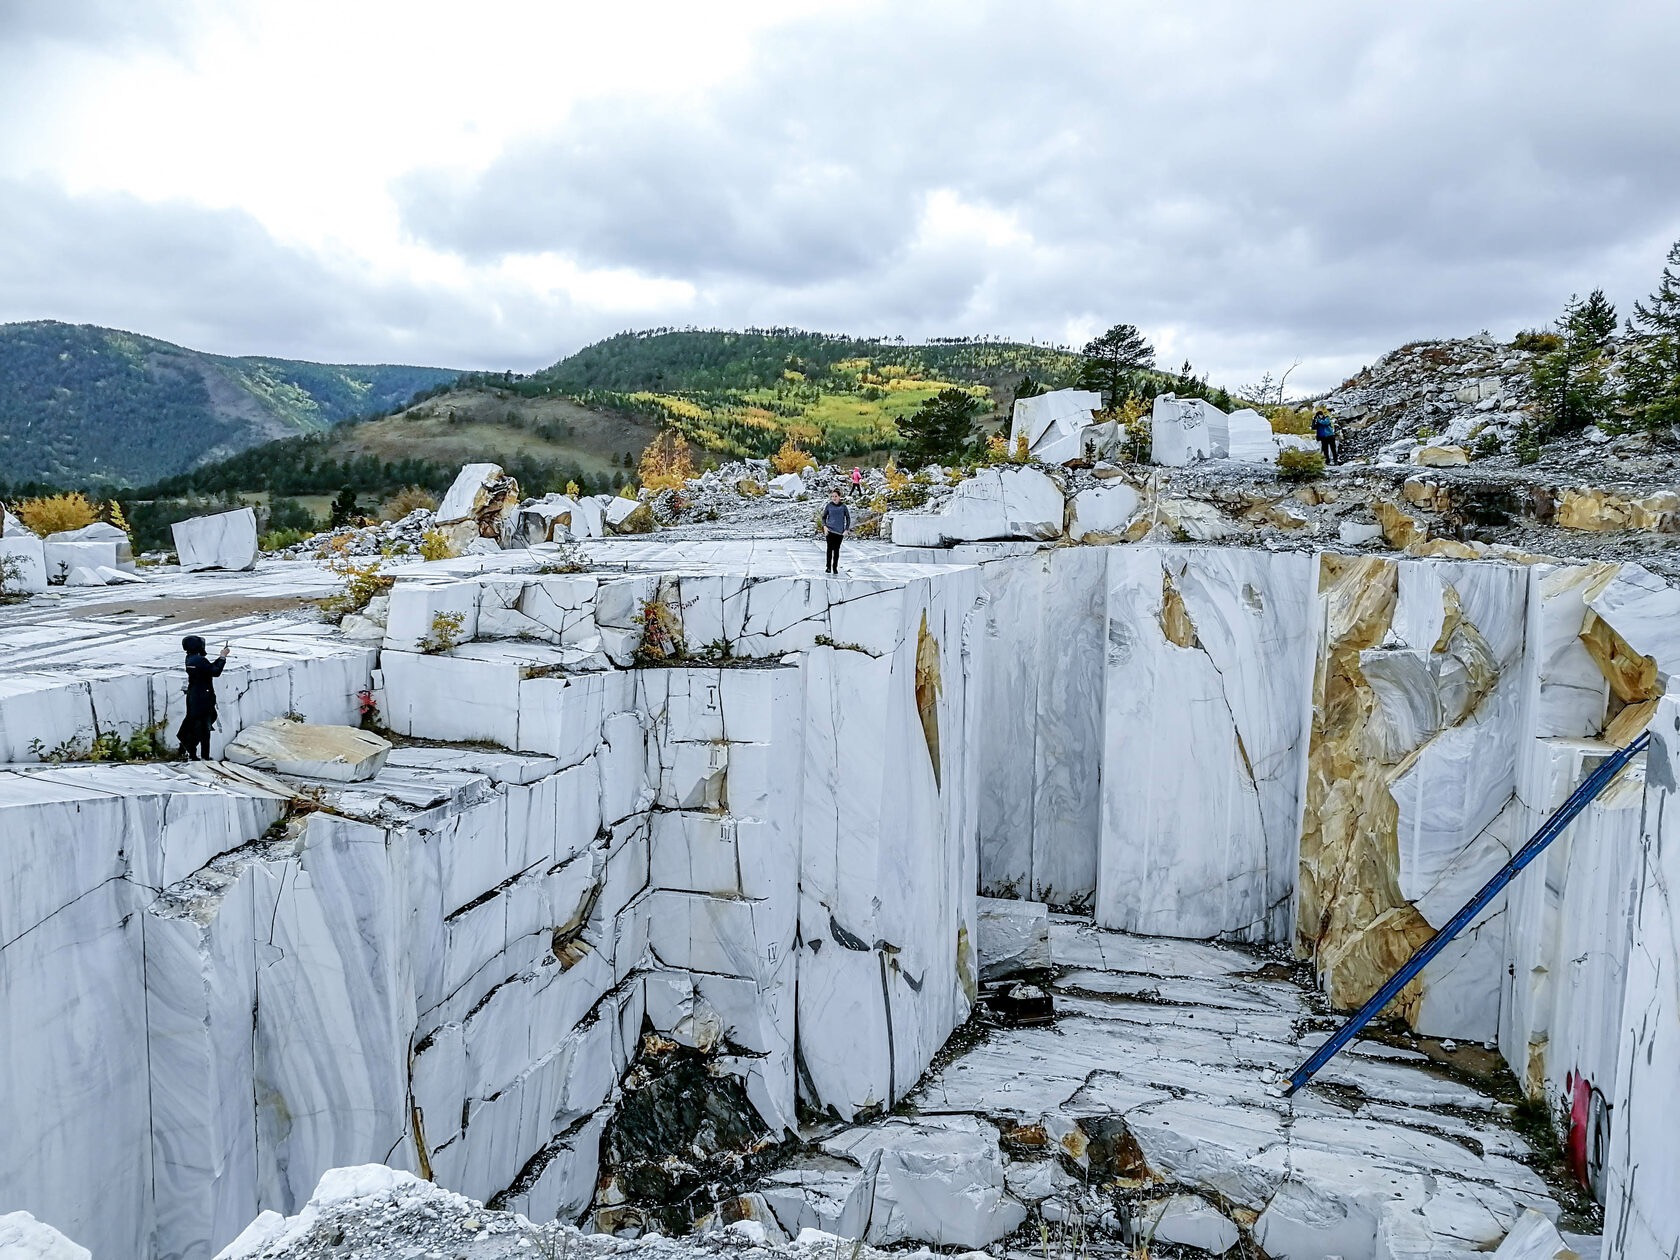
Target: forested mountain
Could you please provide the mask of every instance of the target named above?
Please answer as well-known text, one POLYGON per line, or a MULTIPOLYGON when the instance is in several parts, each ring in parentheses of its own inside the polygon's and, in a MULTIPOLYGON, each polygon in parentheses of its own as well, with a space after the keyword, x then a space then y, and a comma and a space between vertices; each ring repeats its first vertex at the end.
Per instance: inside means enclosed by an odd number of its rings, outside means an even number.
POLYGON ((132 484, 175 474, 276 438, 323 430, 351 416, 388 411, 422 391, 451 381, 458 374, 445 369, 403 366, 333 365, 259 357, 232 358, 204 353, 140 335, 92 326, 39 321, 0 325, 0 479, 15 484, 32 482, 132 484))
POLYGON ((907 344, 903 340, 859 338, 779 328, 747 331, 662 329, 621 333, 586 347, 533 377, 568 394, 594 390, 680 393, 773 388, 795 373, 807 383, 845 390, 856 387, 861 368, 898 369, 898 375, 943 379, 956 384, 1012 385, 1024 375, 1067 384, 1079 370, 1080 357, 1070 349, 986 338, 939 339, 925 344, 907 344))

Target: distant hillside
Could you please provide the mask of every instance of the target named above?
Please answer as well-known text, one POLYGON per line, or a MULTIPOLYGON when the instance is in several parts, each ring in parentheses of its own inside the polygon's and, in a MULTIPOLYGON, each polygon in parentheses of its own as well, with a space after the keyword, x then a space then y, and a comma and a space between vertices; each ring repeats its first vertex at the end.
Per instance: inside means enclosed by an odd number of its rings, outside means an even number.
POLYGON ((1052 388, 1074 383, 1081 360, 1064 348, 980 338, 943 339, 920 344, 777 329, 739 332, 712 330, 626 332, 591 345, 545 370, 509 386, 524 393, 568 395, 580 402, 677 428, 702 447, 723 456, 768 456, 790 435, 822 459, 856 458, 893 449, 898 443, 897 423, 940 390, 956 386, 973 392, 994 414, 1007 410, 1017 386, 1028 376, 1052 388))
POLYGON ((0 480, 16 485, 29 482, 133 484, 177 474, 276 438, 324 430, 351 416, 385 411, 404 404, 416 393, 451 381, 457 374, 447 369, 403 366, 330 365, 259 357, 233 358, 207 354, 148 337, 93 326, 43 321, 0 325, 0 480))
POLYGON ((627 332, 593 343, 535 376, 570 394, 592 390, 675 392, 773 389, 788 383, 788 373, 798 374, 807 383, 845 390, 857 388, 859 376, 871 369, 897 368, 900 374, 942 379, 955 383, 1013 387, 1024 374, 1057 382, 1078 370, 1080 356, 1067 349, 991 339, 952 338, 921 344, 815 333, 792 329, 743 331, 699 330, 627 332))
MULTIPOLYGON (((441 492, 462 463, 488 458, 502 464, 532 494, 576 482, 592 490, 613 490, 633 477, 638 454, 663 426, 677 427, 697 446, 700 461, 771 455, 789 436, 820 459, 882 462, 900 446, 898 422, 944 388, 965 388, 985 403, 981 415, 1001 420, 1026 376, 1049 389, 1076 384, 1082 359, 1066 348, 981 338, 942 339, 920 344, 775 329, 739 332, 654 330, 611 336, 531 375, 471 373, 392 414, 270 443, 157 481, 136 494, 161 500, 184 496, 265 494, 311 500, 312 511, 346 485, 371 500, 411 483, 441 492)), ((1196 393, 1206 382, 1150 372, 1146 384, 1196 393)))

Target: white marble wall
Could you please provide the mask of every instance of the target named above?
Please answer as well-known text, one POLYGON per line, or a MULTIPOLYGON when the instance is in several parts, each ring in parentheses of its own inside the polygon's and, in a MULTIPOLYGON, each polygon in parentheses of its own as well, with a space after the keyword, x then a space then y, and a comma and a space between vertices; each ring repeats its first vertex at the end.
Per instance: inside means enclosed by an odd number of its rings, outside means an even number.
POLYGON ((1606 1254, 1616 1260, 1662 1260, 1680 1253, 1680 1127, 1675 1124, 1675 1081, 1680 1078, 1680 693, 1671 687, 1652 724, 1653 740, 1647 759, 1647 795, 1631 928, 1632 942, 1626 974, 1617 1058, 1619 1067, 1613 1093, 1613 1121, 1606 1172, 1606 1254))
POLYGON ((1127 547, 1109 552, 1101 838, 1096 916, 1102 926, 1156 935, 1282 941, 1290 939, 1310 717, 1313 654, 1317 635, 1314 556, 1214 548, 1127 547))
MULTIPOLYGON (((842 583, 794 575, 754 577, 708 570, 603 578, 562 575, 515 580, 495 573, 461 582, 398 583, 381 674, 383 710, 396 730, 430 738, 484 740, 532 752, 560 753, 571 737, 570 703, 626 707, 673 731, 712 731, 707 736, 655 735, 658 797, 651 807, 752 820, 768 817, 782 792, 797 802, 798 999, 796 1017, 801 1097, 849 1117, 864 1108, 892 1106, 913 1084, 973 1001, 980 680, 983 656, 980 578, 973 568, 916 566, 899 576, 855 576, 842 583), (757 665, 711 671, 723 689, 717 697, 661 692, 659 679, 704 677, 690 667, 558 676, 554 667, 628 664, 640 639, 641 606, 660 599, 690 654, 709 649, 736 661, 773 661, 798 652, 800 688, 753 695, 757 665), (439 600, 474 618, 481 640, 437 656, 402 650, 439 600), (538 594, 563 612, 538 630, 524 623, 538 594)), ((675 953, 710 947, 724 974, 777 990, 788 983, 762 955, 792 947, 790 904, 767 894, 753 914, 692 889, 656 887, 652 895, 655 944, 675 953)), ((696 829, 660 824, 661 838, 689 847, 696 829)), ((766 1078, 758 1083, 781 1109, 787 1100, 766 1078)))
POLYGON ((985 591, 986 666, 981 678, 981 702, 987 716, 980 733, 979 829, 981 889, 986 895, 1020 897, 1087 909, 1095 898, 1101 814, 1103 703, 1102 680, 1109 550, 1057 549, 982 564, 981 578, 985 591))
MULTIPOLYGON (((229 1070, 237 1076, 237 1046, 205 1046, 195 1015, 208 1003, 226 998, 250 1011, 250 992, 226 995, 195 968, 184 974, 168 967, 180 930, 148 913, 157 889, 187 877, 211 858, 259 834, 281 814, 278 798, 203 774, 154 774, 149 767, 85 767, 29 773, 0 772, 0 1135, 0 1211, 24 1208, 72 1233, 99 1255, 151 1255, 155 1232, 171 1232, 184 1214, 201 1230, 207 1227, 205 1196, 176 1208, 176 1186, 194 1194, 204 1180, 195 1170, 246 1168, 236 1132, 224 1132, 212 1151, 180 1140, 179 1114, 212 1109, 229 1070), (219 1075, 183 1081, 174 1068, 191 1054, 219 1075), (166 1039, 152 1055, 153 1029, 166 1039)), ((226 1206, 228 1237, 249 1219, 250 1198, 226 1206)))

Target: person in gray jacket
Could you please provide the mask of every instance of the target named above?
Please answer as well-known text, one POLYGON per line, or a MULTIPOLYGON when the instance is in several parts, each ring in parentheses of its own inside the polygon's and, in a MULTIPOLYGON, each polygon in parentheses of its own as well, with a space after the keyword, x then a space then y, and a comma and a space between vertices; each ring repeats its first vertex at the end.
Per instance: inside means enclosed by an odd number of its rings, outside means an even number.
POLYGON ((825 506, 822 513, 822 524, 825 531, 827 551, 825 572, 838 575, 838 560, 842 541, 851 524, 849 508, 842 502, 841 490, 833 489, 830 495, 830 500, 825 506))

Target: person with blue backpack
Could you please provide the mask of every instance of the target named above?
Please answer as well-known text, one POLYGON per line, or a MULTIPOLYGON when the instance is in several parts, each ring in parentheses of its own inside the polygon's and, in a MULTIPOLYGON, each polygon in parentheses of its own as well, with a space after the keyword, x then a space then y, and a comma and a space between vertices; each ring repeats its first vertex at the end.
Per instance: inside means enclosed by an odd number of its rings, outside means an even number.
POLYGON ((1320 408, 1314 413, 1313 428, 1321 447, 1322 454, 1327 465, 1339 463, 1338 435, 1334 421, 1326 409, 1320 408))

